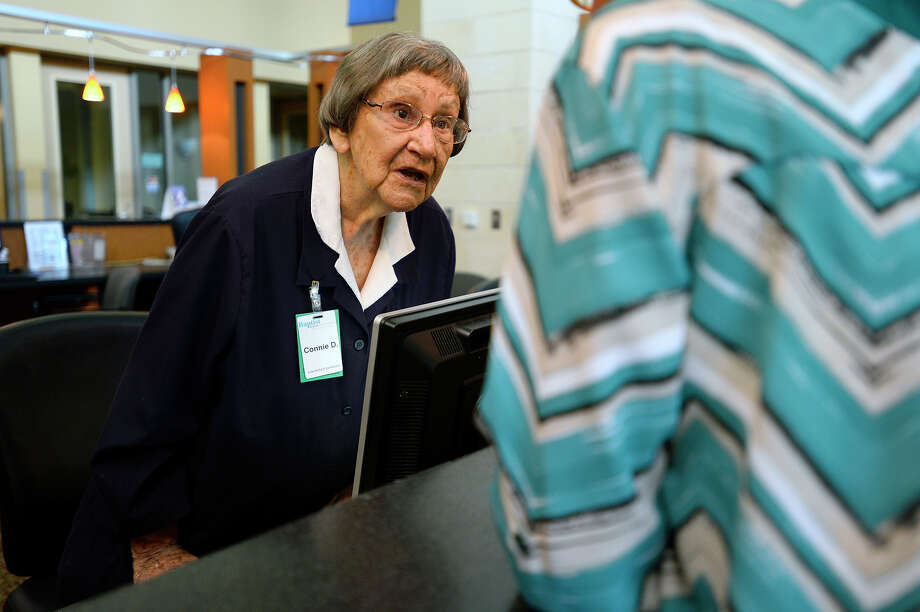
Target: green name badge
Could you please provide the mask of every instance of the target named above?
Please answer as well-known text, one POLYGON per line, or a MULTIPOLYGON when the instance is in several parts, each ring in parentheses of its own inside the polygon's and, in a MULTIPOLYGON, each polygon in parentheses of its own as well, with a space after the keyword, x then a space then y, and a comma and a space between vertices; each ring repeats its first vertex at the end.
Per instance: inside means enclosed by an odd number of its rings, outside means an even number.
POLYGON ((326 311, 306 313, 294 315, 298 342, 300 378, 302 383, 343 376, 343 370, 338 309, 326 311))

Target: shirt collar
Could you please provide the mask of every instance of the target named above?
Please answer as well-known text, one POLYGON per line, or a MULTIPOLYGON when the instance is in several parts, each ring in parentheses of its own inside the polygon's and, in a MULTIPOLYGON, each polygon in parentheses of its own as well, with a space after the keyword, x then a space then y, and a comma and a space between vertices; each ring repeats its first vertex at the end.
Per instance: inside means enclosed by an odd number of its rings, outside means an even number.
POLYGON ((384 224, 379 246, 367 278, 362 289, 358 289, 354 273, 347 254, 341 230, 341 203, 337 153, 329 144, 318 147, 314 159, 310 206, 313 220, 321 240, 329 247, 338 253, 335 269, 353 292, 365 311, 387 293, 398 282, 393 266, 415 249, 404 212, 389 213, 384 219, 384 224))

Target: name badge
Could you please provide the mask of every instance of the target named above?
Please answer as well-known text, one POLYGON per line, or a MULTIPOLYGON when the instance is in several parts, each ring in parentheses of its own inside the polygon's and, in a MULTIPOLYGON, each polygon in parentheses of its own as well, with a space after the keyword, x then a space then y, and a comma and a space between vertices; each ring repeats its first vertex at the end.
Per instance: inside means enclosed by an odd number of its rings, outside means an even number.
POLYGON ((300 379, 301 383, 343 376, 343 372, 338 309, 326 311, 306 313, 295 315, 295 320, 299 350, 300 379))

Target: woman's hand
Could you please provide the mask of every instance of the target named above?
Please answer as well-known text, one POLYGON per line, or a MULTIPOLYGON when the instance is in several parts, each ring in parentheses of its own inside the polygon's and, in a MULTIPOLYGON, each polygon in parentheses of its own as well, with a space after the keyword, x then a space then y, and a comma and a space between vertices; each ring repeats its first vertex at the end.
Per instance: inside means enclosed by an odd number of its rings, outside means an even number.
POLYGON ((144 582, 197 559, 197 557, 188 552, 177 543, 176 527, 170 527, 148 535, 131 539, 131 548, 133 563, 133 579, 134 583, 144 582))

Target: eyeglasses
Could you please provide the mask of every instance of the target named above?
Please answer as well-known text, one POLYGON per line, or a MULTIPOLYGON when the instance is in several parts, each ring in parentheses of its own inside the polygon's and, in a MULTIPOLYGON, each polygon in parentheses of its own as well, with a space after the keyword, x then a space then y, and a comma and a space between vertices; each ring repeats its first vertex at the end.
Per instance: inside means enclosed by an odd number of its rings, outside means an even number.
POLYGON ((430 119, 434 133, 443 143, 449 143, 458 144, 463 142, 471 130, 465 120, 451 116, 436 116, 426 115, 409 103, 400 101, 387 100, 382 103, 373 103, 366 99, 361 100, 370 107, 380 108, 381 116, 387 125, 398 131, 406 131, 414 129, 419 126, 423 118, 430 119))

